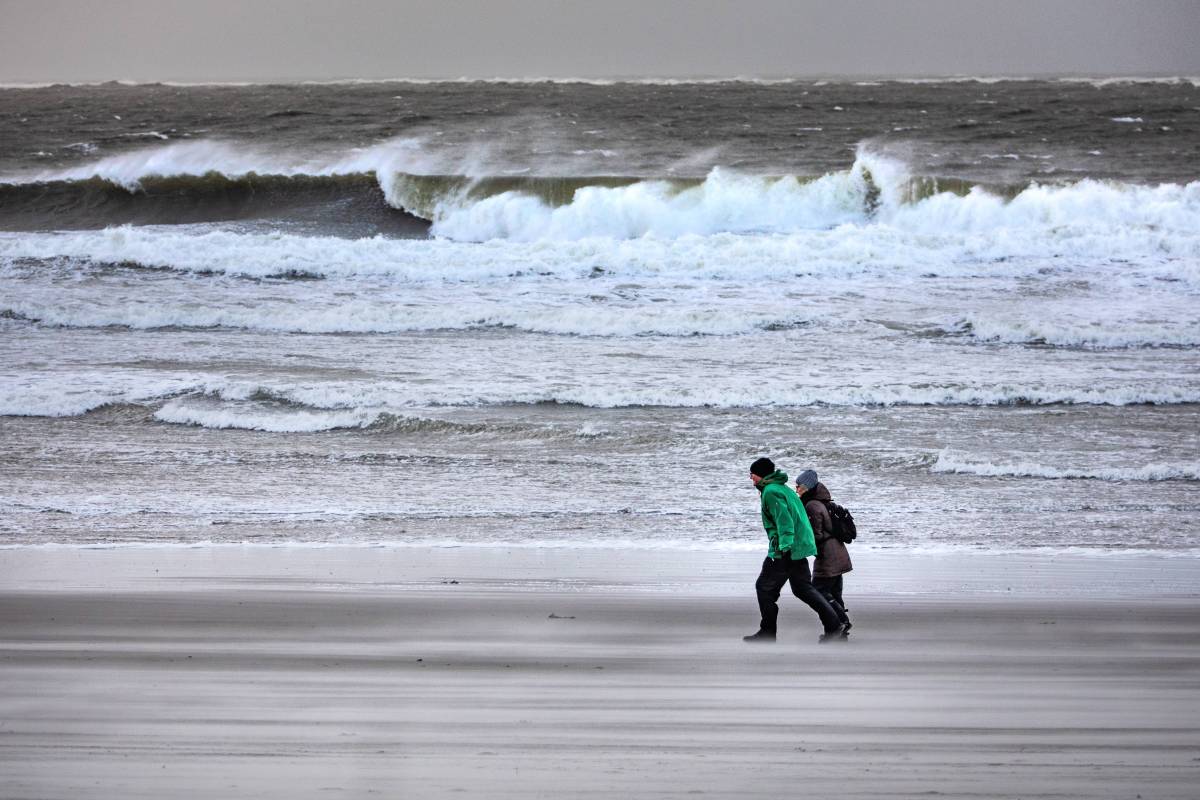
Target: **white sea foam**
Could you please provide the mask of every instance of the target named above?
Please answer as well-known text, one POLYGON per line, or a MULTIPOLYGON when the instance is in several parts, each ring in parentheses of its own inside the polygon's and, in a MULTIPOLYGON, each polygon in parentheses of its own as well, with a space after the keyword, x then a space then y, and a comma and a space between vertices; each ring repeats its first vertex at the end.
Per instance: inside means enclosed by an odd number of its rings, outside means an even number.
POLYGON ((147 403, 195 388, 195 381, 187 378, 145 378, 141 376, 112 379, 108 374, 72 374, 62 379, 51 376, 38 376, 37 380, 0 376, 0 416, 24 416, 63 417, 78 416, 108 405, 122 403, 147 403))
POLYGON ((196 176, 214 172, 234 177, 250 173, 290 175, 302 171, 303 164, 289 161, 245 145, 207 140, 197 140, 150 147, 103 158, 97 161, 68 169, 49 170, 34 174, 7 178, 5 182, 14 183, 81 180, 96 178, 106 180, 132 191, 137 190, 142 179, 153 176, 196 176))
POLYGON ((282 397, 310 400, 311 407, 296 399, 292 408, 232 402, 224 405, 211 402, 196 403, 169 399, 173 393, 163 392, 157 401, 144 390, 19 391, 0 386, 0 416, 68 417, 81 415, 115 403, 165 404, 154 414, 159 421, 213 428, 231 428, 285 432, 316 431, 370 426, 384 414, 400 414, 408 408, 556 403, 601 408, 641 407, 714 408, 758 407, 939 405, 943 406, 972 405, 982 406, 1021 403, 1112 404, 1200 402, 1200 393, 1182 391, 1140 391, 1133 387, 1101 391, 1048 391, 893 387, 811 392, 799 390, 771 392, 727 388, 643 389, 634 387, 610 386, 557 390, 517 390, 510 387, 467 395, 445 390, 429 391, 370 388, 311 387, 303 390, 275 390, 282 397), (356 397, 366 404, 361 409, 351 406, 356 397))
MULTIPOLYGON (((1196 255, 1200 213, 1200 182, 1152 187, 1086 181, 1064 186, 1031 186, 1010 201, 977 187, 965 197, 946 192, 911 202, 912 178, 903 164, 861 148, 851 168, 810 181, 749 176, 716 167, 699 186, 680 190, 670 182, 649 180, 622 187, 591 186, 578 190, 572 202, 555 207, 519 190, 482 198, 454 192, 434 204, 434 233, 462 241, 625 239, 643 237, 672 238, 723 233, 786 234, 848 226, 887 229, 895 234, 930 234, 952 238, 984 233, 994 241, 971 242, 971 248, 1010 256, 1039 246, 1101 252, 1131 237, 1136 252, 1196 255)), ((231 177, 258 174, 327 176, 374 173, 393 206, 424 211, 429 199, 410 200, 404 174, 457 174, 479 177, 494 172, 485 150, 451 161, 424 146, 419 138, 397 138, 366 149, 321 157, 262 151, 236 143, 206 140, 172 143, 109 157, 78 167, 9 179, 13 181, 77 180, 97 176, 135 191, 148 175, 202 175, 213 171, 231 177)))
POLYGON ((285 433, 319 432, 345 428, 359 428, 368 426, 378 418, 378 412, 362 411, 335 411, 293 408, 278 411, 238 406, 211 407, 175 400, 167 403, 154 414, 154 418, 162 422, 196 426, 213 429, 238 429, 285 433))
POLYGON ((1064 187, 1030 187, 1010 202, 979 189, 963 197, 944 192, 916 203, 902 203, 903 181, 881 179, 893 165, 883 161, 869 170, 880 186, 880 211, 872 218, 864 210, 867 189, 862 170, 827 177, 812 183, 752 178, 716 171, 701 187, 674 194, 662 184, 648 182, 617 189, 594 187, 581 191, 574 202, 555 209, 528 195, 512 192, 441 210, 435 230, 448 238, 429 240, 358 239, 131 227, 56 234, 0 234, 0 259, 72 257, 112 263, 129 262, 189 271, 261 277, 290 272, 324 275, 388 275, 403 281, 474 281, 530 273, 580 278, 597 265, 613 274, 734 278, 749 275, 784 278, 800 273, 836 276, 873 272, 901 278, 929 274, 1031 274, 1048 264, 1127 261, 1125 270, 1190 283, 1200 282, 1200 183, 1139 188, 1087 181, 1064 187))
POLYGON ((150 383, 131 378, 94 377, 92 381, 108 383, 104 390, 75 389, 89 379, 69 377, 31 388, 0 385, 0 415, 33 416, 73 416, 113 403, 162 404, 155 414, 160 421, 217 428, 237 428, 280 431, 311 431, 368 426, 386 413, 400 416, 414 408, 481 406, 548 403, 571 404, 597 408, 640 407, 716 408, 834 406, 987 406, 1017 404, 1078 404, 1091 405, 1171 404, 1200 402, 1200 391, 1184 388, 1131 385, 1100 389, 1038 387, 1014 385, 972 386, 839 386, 808 388, 781 383, 777 386, 748 386, 735 381, 719 385, 655 386, 637 382, 557 388, 506 383, 474 388, 446 384, 428 387, 418 384, 350 383, 269 384, 194 376, 150 383))
POLYGON ((1109 481, 1135 481, 1200 480, 1200 461, 1181 463, 1148 463, 1139 467, 1083 468, 1060 467, 1031 461, 1004 462, 998 463, 974 461, 945 450, 938 454, 935 463, 929 468, 936 473, 965 474, 987 477, 1026 477, 1050 479, 1087 479, 1109 481))
POLYGON ((1137 294, 1127 293, 1120 304, 1114 304, 1114 298, 1074 298, 1050 304, 1027 301, 1020 310, 984 314, 976 312, 967 313, 956 325, 946 326, 948 331, 964 330, 980 341, 1090 348, 1191 347, 1200 346, 1200 303, 1195 295, 1137 294))
POLYGON ((669 182, 647 181, 620 188, 588 187, 577 190, 571 203, 555 208, 532 196, 517 191, 478 200, 452 200, 437 207, 432 233, 454 240, 479 241, 502 239, 525 241, 542 240, 573 240, 597 237, 631 239, 649 235, 668 238, 719 233, 778 232, 825 228, 864 220, 863 200, 868 190, 862 171, 832 175, 804 184, 793 178, 771 179, 746 176, 715 168, 700 186, 679 191, 669 182))
POLYGON ((1098 88, 1121 85, 1151 84, 1200 86, 1200 77, 1180 76, 1099 76, 1095 77, 1081 76, 1062 77, 1055 79, 1014 75, 1008 76, 951 76, 892 79, 884 79, 890 82, 909 84, 939 84, 978 83, 984 85, 1007 82, 1030 83, 1051 80, 1061 83, 1085 83, 1098 88))
POLYGON ((554 207, 521 192, 508 192, 483 199, 449 198, 435 210, 433 233, 454 240, 570 241, 600 237, 613 238, 709 236, 720 233, 790 234, 850 227, 857 239, 874 230, 890 236, 920 235, 946 238, 921 243, 934 248, 957 242, 996 258, 1061 248, 1069 243, 1072 250, 1086 253, 1123 252, 1177 254, 1195 258, 1200 252, 1200 183, 1143 187, 1087 181, 1061 187, 1031 186, 1010 201, 978 187, 965 196, 945 192, 914 202, 907 201, 911 179, 899 163, 862 153, 852 169, 810 182, 746 176, 715 168, 700 186, 679 191, 666 183, 649 181, 622 187, 587 187, 578 191, 570 204, 554 207))
POLYGON ((944 235, 952 232, 973 231, 1004 232, 1019 252, 1026 251, 1021 242, 1029 232, 1052 238, 1057 234, 1077 235, 1083 244, 1091 237, 1102 236, 1105 230, 1165 229, 1186 236, 1200 218, 1200 181, 1184 185, 1166 184, 1155 187, 1132 186, 1087 180, 1067 186, 1031 186, 1009 201, 978 188, 963 197, 943 192, 918 203, 893 205, 887 219, 891 225, 904 230, 944 235))
POLYGON ((165 141, 169 140, 170 136, 157 131, 146 131, 142 132, 137 132, 122 134, 119 135, 123 138, 152 138, 165 141))
POLYGON ((15 184, 55 181, 74 181, 99 178, 133 191, 139 190, 144 179, 152 177, 200 176, 215 173, 230 178, 239 178, 250 174, 286 176, 331 176, 375 173, 383 177, 398 172, 438 172, 469 166, 467 162, 436 157, 422 147, 421 140, 409 137, 398 137, 371 147, 329 154, 303 154, 231 141, 204 139, 176 142, 151 146, 102 158, 79 166, 4 177, 2 182, 15 184))
POLYGON ((1098 88, 1103 88, 1116 85, 1157 84, 1164 85, 1190 85, 1194 87, 1200 87, 1200 77, 1187 76, 1127 77, 1113 76, 1115 77, 1070 77, 1058 79, 1064 83, 1086 83, 1098 88))
POLYGON ((578 336, 728 336, 796 326, 809 321, 789 306, 746 308, 730 304, 682 305, 598 303, 579 302, 564 304, 523 306, 499 296, 491 301, 472 297, 460 304, 416 304, 397 297, 379 301, 307 302, 302 296, 289 303, 265 302, 232 305, 181 298, 175 303, 131 304, 119 297, 101 302, 63 301, 59 299, 0 301, 0 312, 37 321, 42 325, 72 328, 125 327, 142 331, 170 327, 197 328, 223 328, 292 333, 382 333, 489 328, 508 328, 535 333, 578 336))
MULTIPOLYGON (((487 405, 547 403, 575 404, 595 408, 610 408, 644 406, 737 408, 742 407, 865 406, 983 406, 1023 404, 1115 405, 1200 403, 1200 392, 1176 387, 1149 387, 1133 385, 1102 389, 1031 387, 1016 385, 986 386, 841 386, 813 390, 783 385, 777 388, 718 386, 691 386, 679 389, 630 386, 616 386, 518 392, 484 392, 463 398, 461 405, 487 405)), ((426 394, 418 405, 433 405, 439 402, 426 394)))
POLYGON ((111 392, 100 390, 84 390, 73 392, 42 393, 19 389, 12 387, 0 386, 0 416, 21 416, 68 417, 81 415, 113 402, 119 402, 121 397, 114 398, 111 392))

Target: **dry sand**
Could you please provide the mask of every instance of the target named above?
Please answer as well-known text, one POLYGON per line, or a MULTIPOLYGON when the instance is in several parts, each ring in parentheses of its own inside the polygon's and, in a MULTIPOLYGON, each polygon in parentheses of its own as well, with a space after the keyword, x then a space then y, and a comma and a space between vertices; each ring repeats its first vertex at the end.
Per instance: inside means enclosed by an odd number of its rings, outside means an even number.
POLYGON ((659 555, 572 555, 568 571, 601 576, 594 582, 553 579, 555 558, 544 553, 489 554, 483 568, 443 574, 468 553, 0 552, 0 798, 481 798, 810 797, 1196 798, 1200 792, 1200 599, 1184 590, 1139 595, 1136 586, 1105 580, 1121 562, 1096 560, 1092 595, 1013 597, 995 567, 992 592, 849 592, 855 635, 844 645, 818 645, 816 618, 790 596, 784 598, 781 641, 744 645, 739 638, 753 629, 755 557, 714 569, 659 555), (674 580, 689 570, 709 577, 680 586, 674 580))

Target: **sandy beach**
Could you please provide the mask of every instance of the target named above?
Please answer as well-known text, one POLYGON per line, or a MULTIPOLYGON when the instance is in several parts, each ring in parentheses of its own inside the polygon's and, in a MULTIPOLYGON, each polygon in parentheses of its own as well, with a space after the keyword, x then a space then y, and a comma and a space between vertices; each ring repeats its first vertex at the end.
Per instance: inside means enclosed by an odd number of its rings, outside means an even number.
MULTIPOLYGON (((876 576, 848 594, 857 629, 846 645, 818 646, 816 619, 794 599, 785 597, 778 644, 752 647, 739 641, 755 624, 753 597, 737 581, 753 554, 558 554, 535 550, 487 553, 470 568, 461 551, 284 551, 236 549, 4 551, 0 600, 0 794, 6 798, 331 797, 776 797, 786 793, 825 797, 924 797, 1192 798, 1200 775, 1200 599, 1188 589, 1191 561, 1143 560, 1148 592, 1101 584, 1108 558, 1080 562, 1066 595, 1018 583, 1014 598, 1003 573, 1029 574, 1028 566, 995 558, 979 569, 993 577, 958 593, 912 591, 904 559, 868 555, 876 576)), ((941 560, 945 575, 964 572, 961 559, 941 560)))

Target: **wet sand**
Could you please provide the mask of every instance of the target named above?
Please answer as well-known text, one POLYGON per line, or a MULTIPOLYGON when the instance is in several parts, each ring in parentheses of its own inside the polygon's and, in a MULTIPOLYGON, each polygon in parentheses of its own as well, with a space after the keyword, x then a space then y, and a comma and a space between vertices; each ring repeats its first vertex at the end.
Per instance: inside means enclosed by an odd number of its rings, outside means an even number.
POLYGON ((284 575, 271 550, 222 556, 199 551, 165 554, 63 551, 30 555, 0 553, 0 795, 6 798, 667 797, 920 797, 1194 798, 1200 771, 1200 597, 1171 592, 1134 599, 1103 596, 1099 573, 1092 596, 1012 596, 1003 591, 948 594, 874 591, 848 594, 856 629, 846 645, 816 645, 817 620, 793 598, 784 597, 780 640, 772 646, 741 643, 755 623, 753 598, 729 584, 746 560, 683 587, 618 568, 622 557, 578 557, 598 578, 551 582, 544 554, 494 554, 486 569, 438 577, 451 555, 406 556, 413 568, 385 583, 333 581, 356 563, 360 579, 376 570, 379 553, 324 554, 332 575, 284 575), (149 558, 161 565, 139 580, 113 567, 149 558), (486 580, 509 557, 520 580, 486 580), (198 561, 221 569, 201 580, 198 561), (56 583, 37 578, 58 563, 56 583))

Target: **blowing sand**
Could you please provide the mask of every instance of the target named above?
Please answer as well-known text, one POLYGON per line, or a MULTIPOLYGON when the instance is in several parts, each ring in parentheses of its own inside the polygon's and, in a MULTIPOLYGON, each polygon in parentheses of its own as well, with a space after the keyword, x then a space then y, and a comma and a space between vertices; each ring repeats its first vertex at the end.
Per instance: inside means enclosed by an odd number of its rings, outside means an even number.
MULTIPOLYGON (((597 580, 551 580, 555 561, 544 554, 492 554, 483 568, 445 574, 465 554, 350 552, 285 556, 271 552, 136 552, 0 552, 0 796, 5 798, 670 797, 914 797, 1195 798, 1200 779, 1200 598, 1183 590, 1149 593, 1110 580, 1120 563, 1096 560, 1092 595, 1010 594, 1003 574, 1014 565, 994 562, 992 592, 847 591, 856 628, 850 643, 818 646, 816 618, 794 598, 784 596, 780 639, 775 645, 745 645, 739 638, 754 629, 753 557, 717 568, 657 556, 660 574, 617 569, 625 557, 644 565, 655 556, 575 555, 567 572, 591 570, 597 580), (707 577, 682 585, 675 580, 689 571, 707 577), (374 581, 384 563, 391 582, 374 581), (334 565, 317 578, 316 562, 334 565)), ((1163 561, 1152 572, 1181 570, 1163 561)))

